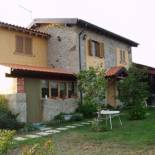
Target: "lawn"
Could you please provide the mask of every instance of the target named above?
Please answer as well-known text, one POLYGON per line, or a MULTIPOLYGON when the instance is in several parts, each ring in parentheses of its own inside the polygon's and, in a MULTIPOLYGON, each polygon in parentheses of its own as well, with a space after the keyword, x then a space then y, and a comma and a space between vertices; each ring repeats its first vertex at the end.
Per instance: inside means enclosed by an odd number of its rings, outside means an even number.
MULTIPOLYGON (((112 132, 111 130, 103 132, 96 132, 92 131, 90 126, 89 125, 87 126, 69 130, 61 133, 46 137, 35 139, 28 140, 24 142, 16 143, 12 145, 12 148, 17 148, 17 149, 26 144, 31 144, 42 143, 48 139, 52 139, 53 143, 55 144, 55 148, 57 153, 57 155, 140 155, 144 154, 153 155, 155 154, 155 109, 153 109, 148 111, 148 114, 146 119, 145 120, 135 121, 131 121, 127 120, 124 115, 122 120, 123 122, 123 128, 121 128, 117 119, 117 118, 114 119, 113 124, 113 128, 112 132)), ((10 154, 13 155, 13 152, 10 154)))

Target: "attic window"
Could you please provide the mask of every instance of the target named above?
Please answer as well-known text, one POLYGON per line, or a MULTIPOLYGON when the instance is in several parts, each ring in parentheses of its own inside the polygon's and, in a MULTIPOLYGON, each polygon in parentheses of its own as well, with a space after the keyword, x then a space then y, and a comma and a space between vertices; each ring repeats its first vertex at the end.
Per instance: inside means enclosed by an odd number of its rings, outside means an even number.
POLYGON ((28 54, 32 54, 32 38, 31 37, 21 36, 17 35, 16 38, 16 51, 17 53, 28 54))

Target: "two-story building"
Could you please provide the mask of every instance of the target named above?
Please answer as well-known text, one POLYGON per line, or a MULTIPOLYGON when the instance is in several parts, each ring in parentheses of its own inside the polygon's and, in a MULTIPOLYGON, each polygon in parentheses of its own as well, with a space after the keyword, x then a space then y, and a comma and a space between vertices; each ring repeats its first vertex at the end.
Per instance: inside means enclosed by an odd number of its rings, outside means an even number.
POLYGON ((95 67, 96 66, 102 66, 106 71, 107 76, 108 80, 108 87, 106 101, 110 105, 115 106, 120 102, 117 99, 117 93, 116 82, 122 75, 126 75, 125 71, 123 67, 128 68, 132 62, 132 47, 137 47, 138 43, 106 30, 102 28, 90 23, 80 19, 74 18, 58 18, 50 19, 52 18, 47 19, 43 18, 44 19, 36 19, 30 24, 29 28, 50 34, 52 37, 48 41, 48 66, 61 67, 72 70, 76 73, 83 69, 87 69, 91 66, 95 67))
POLYGON ((116 106, 120 102, 116 99, 117 93, 116 83, 119 78, 126 75, 124 67, 128 68, 132 62, 131 47, 135 47, 139 45, 135 42, 87 22, 79 19, 73 19, 67 18, 63 19, 35 19, 28 28, 25 28, 0 22, 0 94, 6 95, 9 103, 9 108, 15 113, 19 113, 18 120, 26 122, 35 122, 48 121, 61 112, 67 113, 72 112, 76 109, 79 94, 77 88, 75 73, 78 73, 80 70, 87 69, 91 66, 102 66, 106 71, 106 77, 108 80, 108 88, 107 92, 106 103, 116 106))

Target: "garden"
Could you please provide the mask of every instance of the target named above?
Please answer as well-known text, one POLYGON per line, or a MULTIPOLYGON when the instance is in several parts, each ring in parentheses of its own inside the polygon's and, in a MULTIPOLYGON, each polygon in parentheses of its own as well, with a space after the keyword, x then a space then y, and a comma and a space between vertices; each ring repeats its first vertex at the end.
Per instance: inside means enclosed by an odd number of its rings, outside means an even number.
POLYGON ((66 113, 61 113, 52 120, 48 122, 44 122, 44 125, 54 128, 81 122, 85 120, 91 120, 91 124, 61 132, 53 135, 44 136, 37 138, 33 138, 23 141, 17 141, 13 140, 14 134, 18 135, 26 133, 33 133, 40 129, 38 127, 32 124, 19 123, 16 119, 18 115, 15 115, 10 112, 7 106, 7 101, 4 96, 0 96, 0 154, 6 154, 10 155, 14 154, 29 155, 42 155, 46 154, 63 155, 97 155, 134 154, 151 154, 155 153, 155 133, 154 135, 155 127, 154 121, 155 119, 155 109, 147 107, 145 103, 147 98, 149 97, 149 89, 147 81, 147 72, 145 69, 141 70, 133 66, 129 68, 127 77, 119 81, 117 86, 119 91, 118 98, 123 104, 121 104, 117 107, 112 107, 105 104, 105 100, 107 85, 107 79, 102 77, 105 77, 105 72, 101 67, 91 68, 88 70, 81 71, 77 76, 79 89, 82 93, 82 101, 79 101, 79 106, 75 113, 65 114, 66 113), (114 128, 111 131, 109 125, 106 126, 105 119, 98 116, 101 109, 116 109, 121 111, 121 117, 123 124, 122 128, 120 125, 117 118, 112 118, 114 128))

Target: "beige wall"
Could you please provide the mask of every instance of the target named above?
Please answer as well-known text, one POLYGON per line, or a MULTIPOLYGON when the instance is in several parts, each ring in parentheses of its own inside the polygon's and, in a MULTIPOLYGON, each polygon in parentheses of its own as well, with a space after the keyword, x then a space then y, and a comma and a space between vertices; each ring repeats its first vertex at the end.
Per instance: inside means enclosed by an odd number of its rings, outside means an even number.
POLYGON ((0 94, 12 94, 17 93, 17 78, 14 78, 6 77, 6 73, 10 73, 10 69, 9 67, 1 66, 0 67, 0 94))
POLYGON ((4 28, 0 28, 0 63, 7 63, 22 64, 40 66, 47 66, 47 41, 46 39, 35 36, 27 35, 25 33, 13 31, 14 30, 9 30, 4 28), (27 36, 32 37, 32 50, 33 54, 31 55, 19 54, 15 53, 16 43, 16 37, 17 33, 19 35, 23 35, 27 36))

